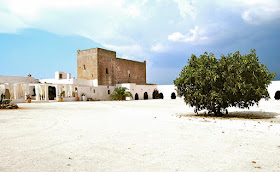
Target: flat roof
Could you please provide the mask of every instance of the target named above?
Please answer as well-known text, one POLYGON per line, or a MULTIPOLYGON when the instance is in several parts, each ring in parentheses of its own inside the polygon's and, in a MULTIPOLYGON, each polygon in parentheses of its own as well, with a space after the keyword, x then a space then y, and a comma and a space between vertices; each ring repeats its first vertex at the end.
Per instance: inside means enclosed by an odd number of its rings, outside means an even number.
POLYGON ((93 48, 80 50, 76 50, 79 51, 84 51, 96 49, 99 49, 107 51, 115 52, 116 54, 116 51, 109 50, 102 48, 97 47, 93 48))

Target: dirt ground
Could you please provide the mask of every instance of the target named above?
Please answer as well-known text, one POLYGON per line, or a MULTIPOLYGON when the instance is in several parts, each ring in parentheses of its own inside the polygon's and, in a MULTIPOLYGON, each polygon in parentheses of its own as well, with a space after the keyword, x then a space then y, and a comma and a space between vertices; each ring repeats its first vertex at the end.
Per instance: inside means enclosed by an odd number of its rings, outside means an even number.
POLYGON ((205 115, 203 112, 198 116, 193 113, 193 108, 186 106, 183 100, 140 100, 136 101, 107 101, 85 102, 71 102, 18 104, 21 109, 13 110, 0 110, 0 172, 22 171, 102 171, 182 171, 280 171, 280 101, 261 101, 259 107, 255 106, 249 110, 230 108, 228 116, 217 118, 205 115))

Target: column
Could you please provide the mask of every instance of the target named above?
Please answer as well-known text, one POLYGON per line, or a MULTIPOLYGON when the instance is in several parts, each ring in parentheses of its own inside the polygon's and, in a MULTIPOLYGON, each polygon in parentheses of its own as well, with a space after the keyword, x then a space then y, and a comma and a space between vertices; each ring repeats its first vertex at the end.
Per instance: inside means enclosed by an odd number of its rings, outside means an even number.
POLYGON ((40 101, 40 96, 39 93, 40 95, 39 90, 40 85, 36 84, 35 86, 36 100, 36 101, 40 101))
POLYGON ((15 84, 14 85, 14 99, 17 99, 18 90, 17 87, 19 85, 15 84))
POLYGON ((49 95, 48 90, 48 85, 45 85, 45 101, 48 101, 49 100, 49 96, 48 93, 49 95))
POLYGON ((24 99, 27 100, 26 95, 30 94, 29 93, 29 84, 25 84, 25 94, 24 99))
POLYGON ((56 101, 60 100, 59 99, 59 85, 55 85, 56 93, 56 101))

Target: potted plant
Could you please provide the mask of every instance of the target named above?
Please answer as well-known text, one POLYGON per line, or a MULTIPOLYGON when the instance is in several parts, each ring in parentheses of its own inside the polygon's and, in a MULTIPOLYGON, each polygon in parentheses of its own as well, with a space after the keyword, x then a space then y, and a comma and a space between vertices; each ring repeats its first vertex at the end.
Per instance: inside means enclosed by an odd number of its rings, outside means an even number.
POLYGON ((87 101, 87 98, 85 93, 83 93, 81 94, 82 98, 83 101, 87 101))
POLYGON ((63 100, 64 94, 65 96, 65 91, 62 91, 60 94, 59 98, 59 102, 62 102, 63 100))
POLYGON ((29 103, 31 103, 31 95, 29 94, 26 95, 27 101, 29 103))

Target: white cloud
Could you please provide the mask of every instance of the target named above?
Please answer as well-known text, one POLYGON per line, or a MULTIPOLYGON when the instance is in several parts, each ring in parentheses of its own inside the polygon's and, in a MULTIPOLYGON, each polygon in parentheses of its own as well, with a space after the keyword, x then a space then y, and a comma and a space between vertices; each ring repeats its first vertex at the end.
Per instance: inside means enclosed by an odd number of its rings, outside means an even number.
POLYGON ((258 8, 251 8, 247 10, 243 11, 242 16, 243 20, 251 24, 259 24, 271 21, 276 19, 280 19, 280 8, 272 8, 260 7, 258 8))
POLYGON ((157 43, 153 45, 152 44, 151 51, 160 53, 161 52, 165 52, 169 50, 169 47, 165 45, 164 45, 161 43, 157 43))
POLYGON ((172 33, 172 34, 168 36, 168 40, 176 42, 188 42, 197 43, 199 41, 208 39, 208 37, 204 36, 202 35, 204 35, 204 31, 197 26, 196 25, 194 29, 190 29, 189 33, 188 33, 185 35, 181 34, 183 33, 178 32, 172 33))
POLYGON ((143 49, 140 45, 136 44, 130 45, 119 45, 107 44, 106 43, 102 44, 102 45, 111 50, 113 50, 117 52, 118 53, 129 55, 134 55, 132 54, 136 55, 134 54, 140 55, 140 56, 144 54, 144 50, 143 49))
POLYGON ((233 10, 238 11, 243 20, 251 24, 262 24, 268 22, 269 22, 280 19, 280 1, 278 0, 230 0, 228 1, 217 1, 218 4, 224 6, 228 7, 233 10))
POLYGON ((0 34, 1 32, 8 33, 17 33, 20 29, 25 28, 26 28, 29 26, 26 24, 22 21, 16 16, 15 16, 12 14, 2 13, 0 10, 0 34))
POLYGON ((186 16, 189 15, 192 19, 196 19, 197 13, 197 11, 193 4, 195 2, 192 0, 174 0, 174 2, 176 2, 178 6, 179 12, 180 10, 180 15, 184 18, 188 17, 186 16))
MULTIPOLYGON (((131 21, 141 17, 141 5, 137 2, 127 2, 124 0, 78 0, 24 0, 26 1, 18 0, 2 0, 0 3, 0 32, 5 33, 14 33, 22 29, 29 28, 35 28, 58 34, 67 35, 79 35, 90 39, 103 45, 124 45, 129 44, 127 45, 135 44, 135 38, 129 37, 125 31, 123 34, 123 28, 132 23, 131 21)), ((134 50, 141 51, 135 46, 131 46, 134 50)), ((125 46, 123 47, 119 47, 120 50, 125 49, 125 46)))
POLYGON ((140 12, 141 14, 140 9, 140 5, 139 5, 135 3, 134 4, 128 5, 124 10, 125 13, 129 16, 133 18, 140 16, 140 12))

